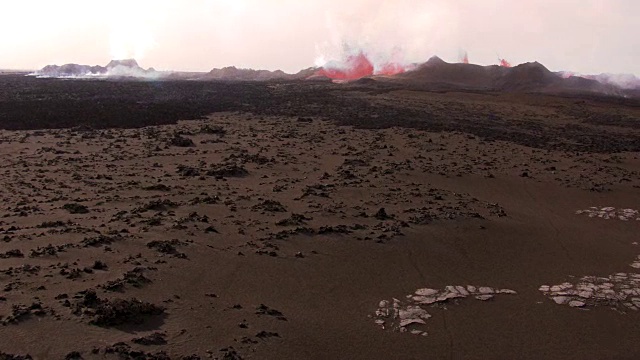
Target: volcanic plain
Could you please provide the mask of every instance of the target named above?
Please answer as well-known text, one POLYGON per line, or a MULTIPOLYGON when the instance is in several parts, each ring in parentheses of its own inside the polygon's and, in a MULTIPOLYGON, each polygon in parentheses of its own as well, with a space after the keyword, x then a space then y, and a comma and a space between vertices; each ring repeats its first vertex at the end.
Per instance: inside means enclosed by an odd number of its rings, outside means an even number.
POLYGON ((428 88, 414 83, 368 79, 342 84, 320 81, 278 81, 256 82, 79 80, 38 79, 12 73, 0 77, 0 359, 636 359, 640 357, 640 99, 587 93, 552 93, 428 88))

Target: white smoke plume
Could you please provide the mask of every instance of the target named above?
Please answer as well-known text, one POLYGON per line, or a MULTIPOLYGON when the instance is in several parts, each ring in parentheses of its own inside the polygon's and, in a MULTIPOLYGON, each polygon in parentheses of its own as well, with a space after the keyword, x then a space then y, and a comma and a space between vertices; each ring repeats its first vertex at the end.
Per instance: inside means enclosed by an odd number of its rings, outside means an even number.
POLYGON ((407 66, 413 63, 422 62, 438 52, 439 56, 452 57, 457 48, 457 36, 458 26, 455 20, 456 15, 445 1, 427 1, 400 0, 375 2, 356 1, 329 7, 324 13, 324 20, 329 39, 315 44, 316 54, 315 64, 320 67, 331 61, 339 62, 362 53, 370 60, 376 70, 389 63, 407 66), (362 14, 367 14, 366 19, 361 19, 362 14), (447 22, 442 19, 452 20, 447 22))
POLYGON ((168 15, 169 7, 169 0, 117 0, 110 1, 106 11, 108 15, 110 32, 109 40, 111 60, 120 60, 134 58, 138 60, 143 60, 147 53, 158 45, 155 34, 162 25, 168 15))
POLYGON ((640 79, 634 75, 630 74, 601 74, 592 77, 602 83, 614 85, 620 88, 628 90, 633 89, 640 89, 640 79))
POLYGON ((564 78, 575 77, 581 77, 586 79, 595 80, 601 83, 615 86, 621 89, 628 90, 640 89, 640 78, 639 78, 632 74, 618 74, 604 73, 596 75, 584 74, 577 73, 568 71, 563 71, 558 73, 564 78))

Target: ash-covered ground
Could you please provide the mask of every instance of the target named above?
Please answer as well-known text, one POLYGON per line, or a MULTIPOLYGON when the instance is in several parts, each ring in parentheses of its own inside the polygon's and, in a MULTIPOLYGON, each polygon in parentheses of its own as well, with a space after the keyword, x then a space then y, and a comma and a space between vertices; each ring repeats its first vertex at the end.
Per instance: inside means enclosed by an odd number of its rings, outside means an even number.
POLYGON ((468 91, 428 91, 413 85, 367 79, 345 84, 307 81, 247 83, 233 82, 55 80, 0 75, 0 182, 0 358, 69 359, 236 359, 331 358, 352 359, 395 358, 418 359, 632 359, 640 356, 636 335, 640 329, 640 273, 638 240, 640 199, 640 102, 619 97, 468 91))

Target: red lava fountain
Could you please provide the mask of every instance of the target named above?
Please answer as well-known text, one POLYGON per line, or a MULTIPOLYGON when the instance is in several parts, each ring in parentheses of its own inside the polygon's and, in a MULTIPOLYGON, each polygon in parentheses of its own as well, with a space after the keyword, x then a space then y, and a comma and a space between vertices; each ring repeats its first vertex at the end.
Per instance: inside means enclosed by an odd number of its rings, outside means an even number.
POLYGON ((348 57, 344 63, 329 63, 319 70, 317 74, 322 75, 337 80, 353 80, 374 74, 374 67, 370 60, 361 52, 357 55, 348 57))
POLYGON ((403 66, 399 64, 395 63, 388 63, 384 65, 380 68, 380 69, 376 71, 376 74, 385 75, 394 75, 405 72, 406 70, 407 69, 403 66))
POLYGON ((469 64, 469 59, 468 54, 469 53, 465 52, 462 59, 462 63, 467 64, 469 64))
POLYGON ((371 60, 361 51, 359 54, 350 56, 343 62, 336 62, 334 61, 329 63, 319 70, 316 74, 336 80, 354 80, 373 75, 395 75, 407 71, 407 67, 401 64, 393 62, 389 62, 381 65, 376 68, 371 60))
POLYGON ((505 59, 498 59, 500 60, 500 64, 498 64, 502 67, 506 67, 509 68, 513 66, 505 59))

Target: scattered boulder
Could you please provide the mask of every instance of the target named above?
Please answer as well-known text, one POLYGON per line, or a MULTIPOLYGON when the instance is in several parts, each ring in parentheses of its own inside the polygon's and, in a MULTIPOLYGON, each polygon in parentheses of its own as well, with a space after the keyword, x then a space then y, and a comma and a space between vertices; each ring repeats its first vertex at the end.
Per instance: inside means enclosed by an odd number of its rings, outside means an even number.
POLYGON ((140 288, 152 282, 150 279, 144 276, 144 269, 137 267, 132 270, 125 273, 122 278, 107 282, 107 283, 101 287, 108 291, 122 291, 127 284, 135 288, 140 288))
POLYGON ((277 222, 276 223, 277 226, 297 226, 306 225, 306 222, 311 220, 313 219, 305 216, 305 215, 293 213, 289 218, 281 220, 277 222))
POLYGON ((280 320, 286 321, 287 320, 283 313, 277 310, 270 308, 264 304, 260 304, 256 309, 255 313, 258 315, 262 315, 271 316, 276 318, 280 320))
POLYGON ((375 213, 375 218, 379 220, 386 220, 393 219, 393 217, 388 215, 385 209, 386 208, 380 208, 376 214, 375 213))
POLYGON ((63 209, 67 210, 70 214, 84 214, 89 213, 89 210, 87 206, 75 203, 71 203, 63 205, 63 209))
POLYGON ((141 301, 137 299, 133 298, 128 300, 121 299, 107 300, 103 300, 95 307, 95 317, 90 322, 91 324, 103 327, 108 327, 126 324, 143 324, 147 318, 164 314, 164 308, 150 303, 141 301))
POLYGON ((172 138, 168 140, 168 145, 178 147, 193 147, 195 146, 194 142, 190 139, 177 134, 175 134, 172 138))
POLYGON ((277 201, 271 200, 266 200, 262 202, 253 206, 252 210, 256 211, 273 212, 285 212, 287 211, 284 205, 277 201))
POLYGON ((33 360, 33 358, 29 355, 16 355, 7 353, 0 351, 0 360, 33 360))
POLYGON ((131 341, 134 343, 142 345, 162 345, 167 344, 166 337, 166 333, 156 332, 154 333, 144 337, 135 338, 131 341))
POLYGON ((136 208, 131 212, 136 213, 143 213, 149 211, 165 211, 169 209, 178 207, 178 204, 168 199, 161 200, 155 200, 136 208))
POLYGON ((15 250, 11 250, 4 252, 6 253, 0 253, 0 258, 6 259, 9 258, 23 258, 24 256, 24 254, 18 249, 13 249, 15 250))
POLYGON ((215 177, 220 179, 229 177, 233 178, 236 177, 238 178, 247 176, 250 173, 243 166, 235 164, 220 164, 214 166, 210 169, 206 171, 206 175, 215 177))
POLYGON ((185 254, 178 252, 176 246, 184 245, 184 243, 176 239, 170 240, 157 240, 147 243, 147 247, 156 250, 161 253, 175 256, 181 258, 186 258, 185 254))

